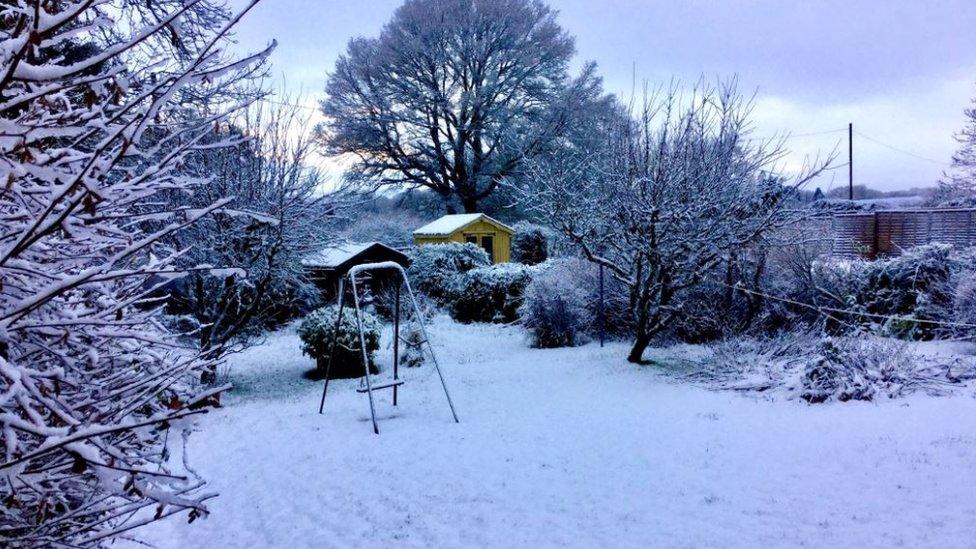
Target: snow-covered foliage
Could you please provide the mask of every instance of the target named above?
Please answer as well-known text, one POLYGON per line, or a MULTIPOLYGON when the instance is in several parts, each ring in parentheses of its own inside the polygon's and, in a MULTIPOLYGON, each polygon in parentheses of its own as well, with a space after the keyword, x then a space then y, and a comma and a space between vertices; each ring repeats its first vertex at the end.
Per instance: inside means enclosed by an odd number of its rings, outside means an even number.
MULTIPOLYGON (((953 312, 955 321, 964 324, 968 324, 976 326, 976 272, 969 271, 959 275, 956 279, 953 298, 953 312)), ((969 332, 974 332, 976 329, 970 329, 969 332)))
POLYGON ((446 244, 422 245, 415 248, 409 253, 410 263, 407 273, 413 287, 441 305, 447 304, 453 294, 455 282, 459 275, 475 268, 489 266, 491 263, 486 252, 476 245, 468 243, 463 244, 451 242, 446 244))
POLYGON ((578 284, 576 277, 571 276, 572 270, 566 267, 580 267, 579 262, 570 260, 544 264, 525 289, 524 300, 519 312, 522 325, 529 331, 533 346, 546 348, 553 347, 573 346, 585 342, 587 333, 593 328, 594 321, 590 298, 592 294, 591 290, 578 284))
POLYGON ((454 280, 451 296, 450 308, 452 317, 459 322, 495 322, 508 323, 516 320, 522 303, 525 290, 535 271, 533 267, 510 263, 503 263, 470 270, 460 275, 454 280))
POLYGON ((178 192, 192 184, 177 169, 234 107, 235 83, 259 73, 265 53, 236 61, 225 53, 226 37, 237 20, 217 2, 172 0, 147 2, 132 0, 43 2, 17 0, 4 2, 0 19, 0 426, 2 432, 0 534, 5 546, 82 546, 103 544, 119 533, 185 510, 191 521, 206 512, 202 481, 186 464, 180 436, 188 417, 201 413, 221 388, 201 392, 194 386, 202 368, 212 365, 178 346, 159 324, 157 311, 145 297, 179 273, 179 252, 165 245, 166 238, 228 205, 224 196, 194 207, 170 208, 160 200, 161 191, 178 192))
MULTIPOLYGON (((362 377, 364 373, 362 360, 362 344, 355 309, 344 306, 336 335, 336 325, 339 312, 337 306, 328 306, 317 309, 308 315, 299 325, 298 334, 301 339, 303 353, 317 361, 317 367, 323 376, 330 359, 330 350, 334 349, 329 374, 330 378, 362 377)), ((372 314, 362 311, 362 325, 368 361, 371 371, 375 371, 374 354, 379 348, 381 324, 372 314)))
POLYGON ((400 6, 377 38, 352 39, 329 76, 323 110, 329 121, 322 135, 329 154, 353 153, 357 161, 346 174, 349 179, 369 186, 404 185, 430 188, 452 208, 456 199, 467 212, 477 212, 479 202, 492 195, 506 179, 521 176, 521 162, 550 148, 569 130, 579 94, 597 81, 590 64, 577 81, 569 78, 568 67, 574 51, 573 39, 557 23, 555 10, 536 0, 408 0, 400 6))
POLYGON ((685 357, 689 368, 681 372, 682 377, 701 382, 711 387, 797 398, 812 403, 901 397, 919 391, 931 394, 945 394, 976 378, 976 358, 930 356, 914 352, 908 343, 872 337, 819 337, 810 333, 783 332, 771 337, 736 337, 708 346, 685 357))
POLYGON ((254 106, 237 115, 223 134, 241 142, 230 148, 201 150, 190 157, 184 169, 199 180, 190 193, 171 193, 168 198, 172 208, 197 208, 222 196, 234 197, 227 205, 234 212, 218 213, 171 238, 173 247, 184 250, 180 265, 210 264, 239 270, 222 277, 203 272, 192 274, 168 287, 167 312, 194 316, 201 325, 194 335, 204 351, 248 343, 250 338, 312 309, 320 293, 306 277, 301 260, 327 244, 332 213, 336 210, 336 201, 320 192, 322 177, 318 170, 306 168, 314 145, 308 112, 291 105, 254 106))
POLYGON ((669 325, 677 314, 675 299, 679 292, 698 285, 719 266, 728 253, 750 247, 770 231, 791 221, 795 215, 785 206, 794 186, 799 186, 818 172, 820 166, 802 170, 790 184, 776 175, 776 167, 784 152, 780 143, 748 139, 750 103, 741 97, 733 84, 681 93, 676 89, 647 100, 636 117, 625 113, 595 129, 588 146, 564 146, 561 160, 529 165, 533 175, 526 184, 525 199, 537 214, 572 241, 590 261, 605 266, 607 273, 628 287, 635 325, 634 344, 627 360, 639 362, 652 337, 669 325))
POLYGON ((797 308, 796 313, 812 319, 824 317, 831 331, 841 333, 861 328, 875 332, 899 337, 928 339, 955 331, 947 324, 958 322, 953 311, 955 288, 958 280, 974 270, 970 252, 953 250, 952 246, 936 243, 913 248, 896 257, 872 261, 823 259, 811 264, 808 276, 798 277, 794 295, 795 302, 813 305, 806 308, 797 308))
POLYGON ((541 226, 526 222, 519 222, 514 227, 516 231, 512 238, 511 247, 511 258, 513 262, 521 263, 527 265, 534 265, 542 263, 549 258, 549 230, 541 226))
POLYGON ((391 208, 385 211, 379 211, 375 209, 364 209, 360 211, 351 211, 349 217, 355 220, 342 230, 341 235, 344 239, 354 242, 379 242, 395 248, 404 248, 409 246, 413 243, 412 232, 424 223, 424 218, 418 214, 408 210, 391 208))
POLYGON ((418 367, 423 365, 426 361, 426 355, 423 348, 424 336, 422 331, 416 323, 410 323, 404 328, 401 336, 400 357, 400 364, 407 367, 418 367))
MULTIPOLYGON (((951 246, 944 244, 931 244, 914 248, 895 258, 865 263, 862 271, 857 301, 868 314, 907 317, 915 320, 937 322, 950 319, 952 299, 951 279, 952 275, 951 246)), ((939 331, 939 325, 909 320, 885 319, 874 317, 872 321, 883 326, 884 332, 903 337, 931 337, 939 331)))

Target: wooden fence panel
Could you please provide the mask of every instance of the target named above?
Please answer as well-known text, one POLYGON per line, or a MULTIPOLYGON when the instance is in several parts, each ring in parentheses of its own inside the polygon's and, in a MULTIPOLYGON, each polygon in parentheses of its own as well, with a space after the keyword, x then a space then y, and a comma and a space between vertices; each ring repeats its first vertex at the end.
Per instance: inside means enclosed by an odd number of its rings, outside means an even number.
POLYGON ((839 257, 863 257, 872 258, 899 254, 908 248, 933 242, 944 242, 960 248, 976 245, 976 209, 957 209, 953 210, 897 210, 835 215, 832 224, 833 240, 832 254, 839 257))

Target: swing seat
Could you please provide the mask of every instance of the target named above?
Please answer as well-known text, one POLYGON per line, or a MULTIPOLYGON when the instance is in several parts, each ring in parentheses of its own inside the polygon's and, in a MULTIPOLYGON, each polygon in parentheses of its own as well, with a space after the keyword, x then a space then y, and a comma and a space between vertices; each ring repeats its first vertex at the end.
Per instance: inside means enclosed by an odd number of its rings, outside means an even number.
POLYGON ((376 390, 399 386, 404 384, 406 382, 403 380, 396 380, 385 383, 383 383, 376 385, 372 385, 370 388, 364 387, 357 388, 357 393, 367 393, 370 389, 374 391, 376 390))

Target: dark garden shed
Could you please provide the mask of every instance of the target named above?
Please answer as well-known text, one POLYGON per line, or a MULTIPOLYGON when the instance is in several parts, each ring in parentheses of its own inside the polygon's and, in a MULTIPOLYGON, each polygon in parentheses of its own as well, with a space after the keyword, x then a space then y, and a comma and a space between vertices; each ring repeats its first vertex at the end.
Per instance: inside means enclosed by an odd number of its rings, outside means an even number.
MULTIPOLYGON (((367 243, 344 243, 325 248, 303 260, 303 267, 322 293, 322 298, 327 302, 335 300, 339 280, 353 267, 361 264, 391 261, 407 267, 409 263, 408 257, 402 252, 379 242, 367 243)), ((384 284, 384 280, 390 273, 376 273, 367 280, 368 287, 373 291, 378 292, 384 284)))

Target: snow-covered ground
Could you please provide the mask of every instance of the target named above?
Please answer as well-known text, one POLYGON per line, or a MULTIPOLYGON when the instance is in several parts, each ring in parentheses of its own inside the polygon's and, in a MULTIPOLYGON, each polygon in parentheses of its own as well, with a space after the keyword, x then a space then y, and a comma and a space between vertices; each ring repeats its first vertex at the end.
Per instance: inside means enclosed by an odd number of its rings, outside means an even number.
POLYGON ((314 364, 300 353, 298 338, 289 330, 272 335, 265 344, 235 358, 231 379, 238 388, 222 409, 203 418, 189 445, 193 463, 221 496, 211 502, 211 517, 188 524, 178 519, 149 526, 140 536, 158 547, 474 547, 750 547, 839 546, 976 547, 976 400, 971 389, 947 399, 919 396, 882 402, 810 405, 794 401, 759 399, 677 383, 647 367, 625 364, 625 348, 618 344, 554 350, 529 350, 519 329, 496 326, 461 326, 439 318, 432 332, 462 422, 454 425, 436 377, 428 369, 407 371, 399 408, 391 408, 388 390, 378 401, 381 436, 372 434, 366 397, 355 392, 356 380, 333 382, 324 415, 316 414, 322 383, 303 380, 300 374, 314 364))

